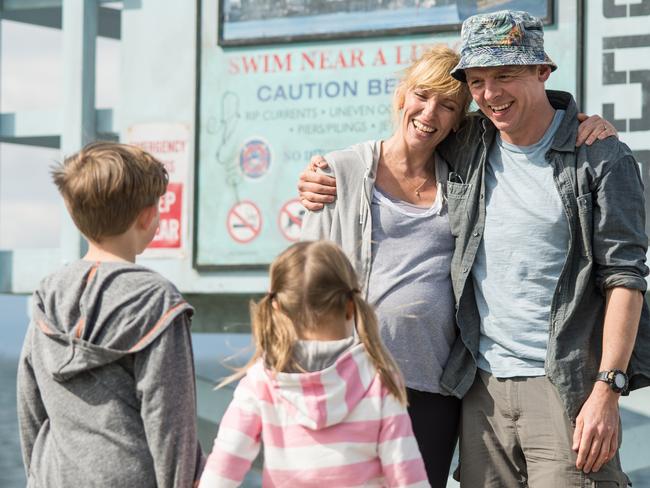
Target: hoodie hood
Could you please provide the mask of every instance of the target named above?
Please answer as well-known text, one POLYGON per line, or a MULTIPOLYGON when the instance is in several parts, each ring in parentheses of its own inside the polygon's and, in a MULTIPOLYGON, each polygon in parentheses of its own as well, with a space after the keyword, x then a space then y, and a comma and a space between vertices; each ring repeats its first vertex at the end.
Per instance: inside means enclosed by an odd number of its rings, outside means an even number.
POLYGON ((332 365, 320 371, 305 373, 277 373, 264 369, 265 381, 270 383, 275 396, 289 407, 289 411, 299 424, 312 430, 317 430, 341 423, 367 394, 368 389, 381 385, 377 372, 362 344, 357 343, 342 353, 332 365))
POLYGON ((45 279, 33 296, 32 317, 35 326, 34 343, 34 353, 41 355, 46 368, 56 381, 64 382, 80 373, 114 362, 126 355, 144 349, 153 341, 182 313, 191 313, 192 309, 184 300, 176 288, 158 274, 144 267, 132 263, 110 262, 97 263, 82 260, 72 263, 45 279))

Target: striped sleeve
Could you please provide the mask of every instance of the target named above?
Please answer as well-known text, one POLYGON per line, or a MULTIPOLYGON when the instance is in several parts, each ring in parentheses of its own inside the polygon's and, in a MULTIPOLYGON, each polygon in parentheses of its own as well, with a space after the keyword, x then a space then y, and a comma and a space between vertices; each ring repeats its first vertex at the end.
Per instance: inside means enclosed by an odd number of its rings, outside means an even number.
POLYGON ((382 423, 379 435, 378 451, 386 486, 391 487, 399 487, 420 488, 429 487, 425 469, 418 446, 412 431, 411 422, 405 407, 390 393, 384 391, 382 406, 382 423))
POLYGON ((213 449, 208 458, 198 488, 227 488, 239 486, 250 468, 260 449, 262 423, 259 405, 249 378, 245 376, 236 388, 233 400, 229 406, 221 421, 218 434, 214 442, 213 449))

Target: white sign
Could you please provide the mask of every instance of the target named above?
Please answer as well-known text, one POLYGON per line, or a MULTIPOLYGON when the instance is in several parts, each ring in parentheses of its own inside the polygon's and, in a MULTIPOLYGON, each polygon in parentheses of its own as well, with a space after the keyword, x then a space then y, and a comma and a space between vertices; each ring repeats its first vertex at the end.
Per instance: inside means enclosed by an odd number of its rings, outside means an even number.
MULTIPOLYGON (((614 124, 619 133, 620 139, 632 149, 640 165, 645 185, 646 206, 650 203, 650 28, 650 2, 635 0, 591 0, 584 3, 587 7, 587 53, 584 67, 586 75, 586 112, 600 114, 614 124)), ((650 229, 650 214, 646 208, 646 230, 650 229)))
POLYGON ((190 132, 188 127, 183 124, 154 123, 150 124, 140 124, 130 127, 127 132, 127 143, 137 146, 150 153, 164 164, 169 174, 169 183, 166 194, 162 196, 159 203, 160 217, 160 224, 156 235, 144 254, 145 257, 183 257, 187 238, 187 184, 189 176, 189 146, 190 132))
POLYGON ((283 236, 290 242, 296 242, 299 240, 301 231, 303 217, 306 211, 298 199, 292 199, 284 204, 280 211, 278 221, 278 225, 283 236))
POLYGON ((234 205, 230 210, 227 217, 227 229, 230 236, 233 240, 239 244, 246 244, 254 240, 260 233, 262 225, 262 219, 259 207, 250 201, 241 201, 234 205))

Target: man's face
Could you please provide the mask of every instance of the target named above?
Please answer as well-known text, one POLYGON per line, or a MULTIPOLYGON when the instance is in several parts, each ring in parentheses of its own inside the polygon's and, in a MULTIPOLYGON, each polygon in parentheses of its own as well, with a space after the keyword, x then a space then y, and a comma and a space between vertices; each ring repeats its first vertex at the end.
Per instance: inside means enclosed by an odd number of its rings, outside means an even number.
POLYGON ((539 115, 548 102, 545 94, 544 83, 550 74, 549 66, 539 66, 506 66, 483 68, 469 68, 465 70, 468 86, 473 98, 483 113, 489 117, 506 141, 517 145, 529 145, 535 143, 538 139, 530 140, 530 134, 538 134, 539 115))

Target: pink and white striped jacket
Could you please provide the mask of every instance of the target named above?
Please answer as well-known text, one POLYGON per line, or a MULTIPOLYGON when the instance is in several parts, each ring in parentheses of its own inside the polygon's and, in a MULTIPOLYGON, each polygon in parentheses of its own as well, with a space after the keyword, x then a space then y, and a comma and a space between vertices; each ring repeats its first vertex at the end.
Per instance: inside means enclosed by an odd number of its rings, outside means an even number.
POLYGON ((366 486, 411 487, 429 487, 424 467, 406 410, 383 385, 363 346, 358 343, 341 355, 331 367, 312 373, 277 373, 274 378, 260 360, 251 367, 236 389, 233 400, 222 419, 219 431, 198 488, 239 486, 260 448, 260 442, 264 444, 263 487, 326 487, 330 488, 366 486))

